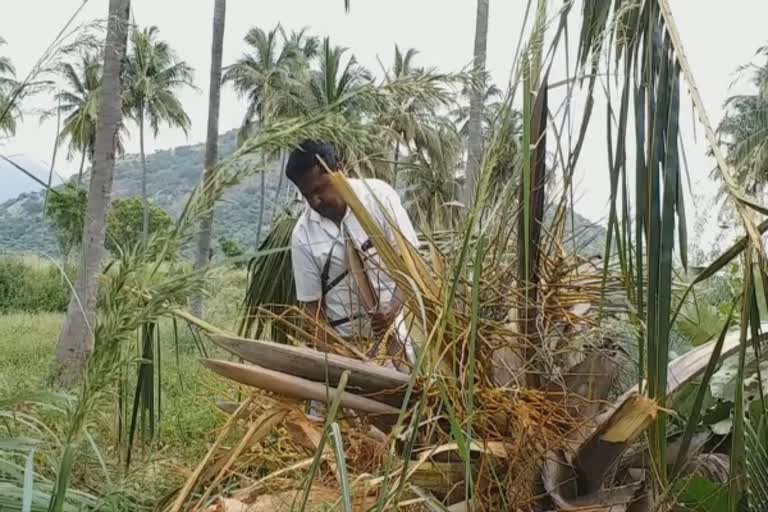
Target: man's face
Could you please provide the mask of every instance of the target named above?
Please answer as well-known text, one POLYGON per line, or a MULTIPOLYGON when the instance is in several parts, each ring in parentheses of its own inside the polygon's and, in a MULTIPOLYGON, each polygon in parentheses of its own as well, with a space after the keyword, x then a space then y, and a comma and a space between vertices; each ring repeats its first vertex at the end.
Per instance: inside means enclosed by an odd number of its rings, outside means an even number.
POLYGON ((329 174, 318 165, 312 168, 310 172, 306 173, 297 185, 302 194, 308 202, 310 207, 322 216, 337 222, 341 221, 346 211, 346 204, 342 198, 338 193, 331 182, 329 174))

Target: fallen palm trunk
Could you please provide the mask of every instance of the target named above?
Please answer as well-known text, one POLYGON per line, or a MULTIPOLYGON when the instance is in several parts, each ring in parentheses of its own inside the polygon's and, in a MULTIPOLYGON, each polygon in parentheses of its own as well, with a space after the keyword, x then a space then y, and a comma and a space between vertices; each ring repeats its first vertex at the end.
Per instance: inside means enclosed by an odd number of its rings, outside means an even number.
MULTIPOLYGON (((336 397, 336 390, 320 383, 253 365, 248 365, 217 360, 205 359, 201 362, 212 371, 234 381, 299 400, 312 400, 329 403, 336 397)), ((347 408, 371 414, 394 415, 399 414, 399 409, 380 402, 344 391, 341 395, 340 406, 347 408)))
POLYGON ((230 335, 216 334, 209 336, 217 345, 248 362, 258 365, 263 368, 313 381, 326 383, 335 387, 344 371, 349 371, 349 381, 348 388, 360 394, 382 394, 376 399, 398 406, 402 403, 403 392, 397 392, 409 384, 410 376, 392 369, 342 356, 317 351, 307 347, 298 347, 265 341, 251 340, 230 335))

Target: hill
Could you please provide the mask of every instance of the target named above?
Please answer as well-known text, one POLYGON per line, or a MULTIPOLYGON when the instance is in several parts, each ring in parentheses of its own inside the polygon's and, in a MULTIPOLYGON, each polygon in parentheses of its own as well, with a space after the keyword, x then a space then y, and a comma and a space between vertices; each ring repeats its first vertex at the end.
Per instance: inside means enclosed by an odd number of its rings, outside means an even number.
MULTIPOLYGON (((151 201, 166 210, 174 217, 179 215, 191 192, 199 182, 203 165, 204 144, 196 144, 158 151, 147 156, 148 186, 151 201)), ((58 248, 52 229, 42 218, 43 194, 38 190, 23 193, 0 204, 0 253, 51 255, 58 255, 58 248)), ((261 190, 261 176, 256 175, 226 193, 224 199, 216 207, 214 234, 216 239, 223 237, 236 240, 246 249, 254 249, 257 243, 261 190)), ((264 187, 266 195, 262 236, 266 234, 275 209, 283 209, 288 202, 291 186, 280 178, 279 162, 271 162, 264 176, 264 187), (281 192, 279 201, 274 201, 278 187, 281 192)), ((138 155, 127 155, 116 164, 112 199, 141 195, 141 169, 138 155)), ((605 236, 605 229, 576 214, 576 236, 579 252, 589 256, 602 253, 605 236)), ((219 150, 222 159, 236 150, 236 130, 220 135, 219 150)))
MULTIPOLYGON (((178 216, 195 186, 199 183, 203 166, 204 144, 197 144, 158 151, 147 156, 147 185, 151 201, 169 212, 174 218, 178 216)), ((40 190, 32 190, 0 204, 0 253, 42 254, 57 255, 58 249, 51 227, 42 219, 43 195, 40 190)), ((216 238, 223 236, 239 241, 246 248, 255 248, 260 205, 261 187, 261 176, 253 176, 244 183, 226 193, 223 201, 216 207, 214 231, 216 238)), ((113 190, 113 199, 141 195, 141 167, 138 155, 128 155, 116 163, 113 190)), ((281 188, 281 204, 285 204, 289 191, 288 185, 279 179, 278 162, 272 162, 264 178, 266 197, 264 217, 265 225, 272 218, 277 188, 281 188)), ((219 151, 222 158, 232 154, 236 148, 236 130, 220 135, 219 142, 219 151)))

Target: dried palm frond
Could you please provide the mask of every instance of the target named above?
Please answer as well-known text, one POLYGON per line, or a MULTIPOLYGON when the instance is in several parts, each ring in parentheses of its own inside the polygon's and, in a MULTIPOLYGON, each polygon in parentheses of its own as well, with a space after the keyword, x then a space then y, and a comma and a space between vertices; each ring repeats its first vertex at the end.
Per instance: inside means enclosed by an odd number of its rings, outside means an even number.
MULTIPOLYGON (((514 282, 515 260, 483 263, 481 258, 469 268, 454 260, 462 249, 449 242, 447 254, 428 242, 421 252, 407 243, 393 224, 394 241, 390 242, 359 201, 343 175, 335 174, 331 178, 374 244, 385 268, 406 293, 408 315, 420 356, 410 376, 402 375, 401 385, 413 393, 412 408, 403 408, 392 433, 411 425, 392 441, 410 446, 403 459, 390 456, 381 478, 362 478, 354 497, 371 496, 383 503, 404 499, 412 485, 445 496, 453 485, 464 482, 465 467, 471 467, 472 476, 494 490, 496 498, 522 504, 531 499, 541 462, 548 451, 565 445, 566 435, 576 424, 565 408, 566 393, 516 387, 496 387, 491 353, 501 345, 519 350, 530 342, 505 321, 506 315, 525 299, 517 292, 509 293, 509 283, 514 282), (503 443, 505 463, 466 449, 474 444, 503 443), (423 461, 404 479, 396 477, 398 470, 410 458, 423 461), (454 443, 453 453, 436 447, 454 443), (436 270, 457 272, 458 280, 436 270), (470 357, 472 342, 478 355, 470 357), (471 420, 471 435, 464 427, 471 420), (444 480, 445 472, 454 476, 444 480)), ((542 260, 542 287, 548 301, 539 314, 553 344, 568 352, 555 332, 589 326, 589 315, 577 315, 572 309, 583 301, 597 303, 600 298, 600 274, 587 275, 578 257, 568 255, 556 244, 549 244, 554 254, 542 260)), ((219 344, 236 354, 265 368, 333 386, 339 375, 329 354, 327 368, 297 359, 288 366, 275 358, 279 352, 262 343, 217 336, 219 344)), ((273 313, 262 309, 261 315, 274 323, 295 324, 295 312, 273 313)), ((278 392, 271 383, 245 378, 246 365, 234 379, 278 392)), ((295 342, 312 345, 314 341, 301 330, 293 330, 295 342)), ((350 380, 350 393, 361 393, 369 381, 360 381, 355 387, 350 380)), ((364 427, 366 420, 357 428, 354 417, 347 417, 345 423, 353 431, 364 427)), ((388 402, 389 398, 376 396, 370 388, 364 396, 388 402)), ((369 419, 386 430, 394 425, 373 418, 369 419)), ((346 458, 350 467, 356 463, 348 451, 346 458)), ((481 237, 471 245, 488 243, 481 237)), ((379 450, 386 451, 385 444, 378 440, 379 450)), ((267 375, 256 366, 250 371, 267 375)), ((272 383, 286 378, 275 375, 272 383)))

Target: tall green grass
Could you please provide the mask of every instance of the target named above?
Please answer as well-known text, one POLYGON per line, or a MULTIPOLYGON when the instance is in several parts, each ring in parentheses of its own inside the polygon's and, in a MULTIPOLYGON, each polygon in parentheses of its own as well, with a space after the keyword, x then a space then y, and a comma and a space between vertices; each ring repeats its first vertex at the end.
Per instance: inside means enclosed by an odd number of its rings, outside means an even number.
MULTIPOLYGON (((24 469, 31 450, 35 450, 32 510, 47 510, 48 502, 53 493, 57 466, 65 457, 73 462, 64 510, 76 510, 79 505, 107 510, 136 510, 149 509, 183 480, 184 474, 177 469, 191 466, 202 456, 223 420, 223 414, 215 407, 214 398, 235 398, 235 392, 198 364, 198 351, 182 349, 196 345, 192 333, 186 326, 179 325, 178 347, 172 335, 174 325, 169 318, 159 321, 161 358, 163 370, 159 385, 162 398, 162 412, 152 444, 136 443, 130 472, 126 473, 119 451, 118 430, 113 403, 101 402, 87 419, 85 441, 76 446, 65 444, 69 422, 65 407, 59 398, 39 396, 39 390, 44 389, 64 315, 60 313, 38 313, 14 312, 0 315, 0 422, 4 425, 0 435, 0 510, 20 510, 25 479, 24 469), (35 439, 35 445, 20 443, 24 439, 35 439)), ((214 285, 219 292, 210 301, 212 319, 219 325, 235 327, 245 285, 245 272, 241 270, 226 270, 214 277, 214 285)), ((128 367, 128 384, 136 382, 135 364, 128 367)), ((34 260, 25 260, 26 266, 39 264, 34 260)))
POLYGON ((65 312, 69 299, 69 288, 67 272, 63 272, 61 268, 51 262, 34 258, 4 257, 0 259, 0 313, 17 312, 65 312))
POLYGON ((37 313, 33 314, 17 312, 9 314, 0 314, 0 397, 37 389, 44 381, 48 368, 46 363, 52 360, 55 348, 55 343, 63 321, 63 315, 59 313, 37 313))

